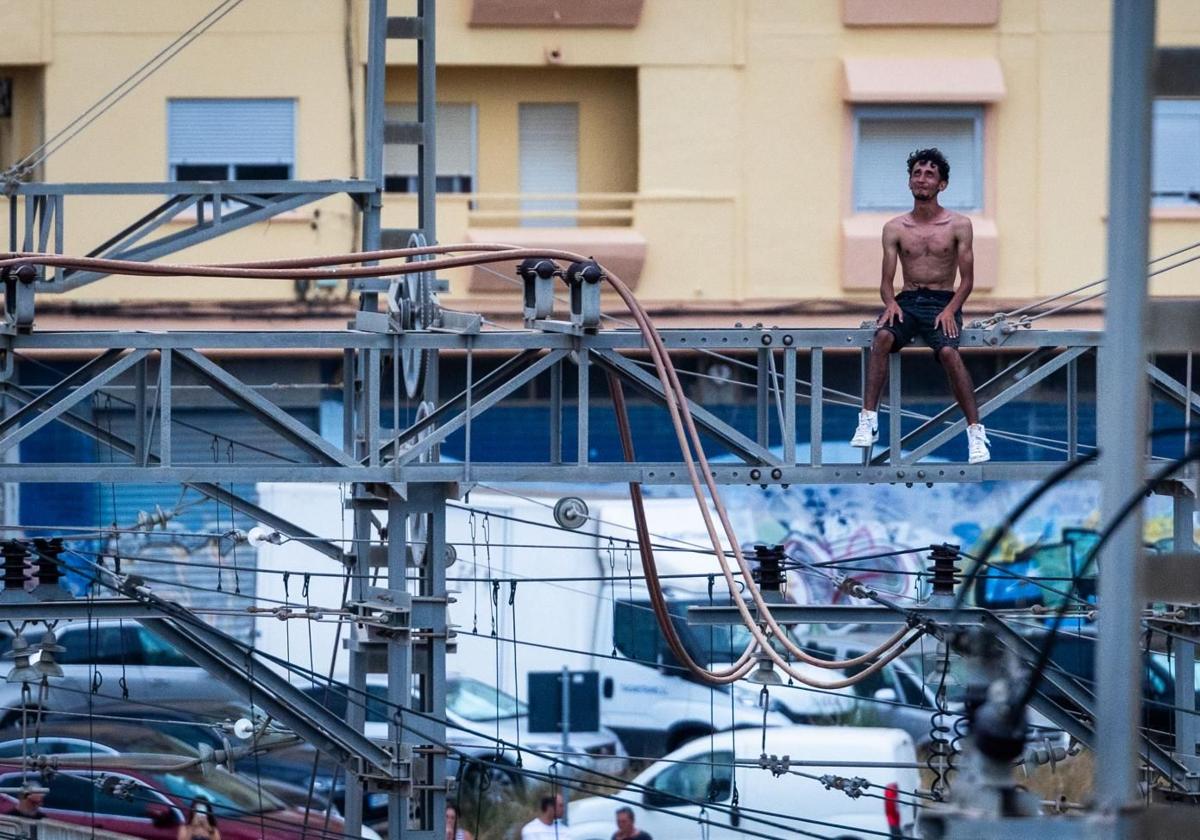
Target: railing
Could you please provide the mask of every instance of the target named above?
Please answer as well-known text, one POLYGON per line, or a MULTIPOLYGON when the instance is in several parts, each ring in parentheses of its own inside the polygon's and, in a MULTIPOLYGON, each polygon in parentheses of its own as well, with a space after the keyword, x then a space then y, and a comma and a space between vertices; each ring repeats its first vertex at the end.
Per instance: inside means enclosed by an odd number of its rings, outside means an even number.
POLYGON ((635 193, 510 193, 488 192, 462 195, 468 202, 468 224, 473 227, 486 227, 528 223, 540 224, 553 223, 572 225, 599 223, 617 226, 631 226, 634 219, 634 202, 640 197, 635 193))

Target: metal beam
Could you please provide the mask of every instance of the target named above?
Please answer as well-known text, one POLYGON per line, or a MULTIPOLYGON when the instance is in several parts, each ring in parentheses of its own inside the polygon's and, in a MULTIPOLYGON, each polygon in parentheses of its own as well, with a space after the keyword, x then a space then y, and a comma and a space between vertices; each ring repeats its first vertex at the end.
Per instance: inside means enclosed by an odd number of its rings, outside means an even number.
POLYGON ((327 180, 246 180, 221 181, 116 182, 58 183, 37 182, 17 184, 15 194, 31 196, 77 195, 210 195, 214 193, 232 194, 241 193, 273 195, 277 194, 320 193, 327 195, 368 193, 376 188, 372 182, 356 179, 331 179, 327 180))
MULTIPOLYGON (((1146 359, 1144 336, 1149 231, 1152 73, 1156 0, 1113 0, 1109 157, 1107 291, 1104 339, 1097 383, 1099 392, 1097 408, 1102 521, 1111 524, 1129 495, 1130 476, 1136 476, 1144 458, 1146 359)), ((1097 735, 1095 795, 1098 808, 1113 812, 1141 806, 1135 760, 1143 668, 1139 642, 1139 617, 1143 604, 1139 560, 1142 548, 1142 517, 1140 505, 1116 527, 1100 554, 1099 603, 1096 673, 1106 674, 1097 687, 1097 735)))
POLYGON ((252 652, 226 635, 205 624, 181 607, 176 607, 161 618, 141 619, 141 624, 243 696, 252 697, 254 703, 305 740, 340 763, 351 763, 357 758, 384 776, 392 772, 392 759, 389 753, 346 724, 344 720, 271 669, 267 664, 257 661, 252 652))
MULTIPOLYGON (((325 193, 291 193, 277 197, 264 207, 249 207, 207 223, 200 222, 183 230, 155 240, 147 244, 114 254, 112 258, 147 262, 270 218, 281 213, 327 197, 325 193)), ((38 291, 47 292, 69 291, 108 276, 108 273, 82 271, 64 275, 62 279, 42 284, 38 291)))
MULTIPOLYGON (((302 540, 303 544, 341 563, 345 562, 346 554, 337 544, 329 542, 290 522, 198 476, 188 468, 172 468, 163 466, 156 456, 151 455, 148 460, 148 466, 158 466, 158 469, 115 465, 108 465, 128 472, 125 481, 129 483, 159 483, 184 484, 205 496, 228 506, 247 516, 270 526, 281 533, 302 540), (180 471, 193 474, 190 478, 183 475, 156 482, 155 477, 180 471)), ((135 451, 133 444, 68 411, 57 418, 60 422, 131 458, 135 451)), ((52 468, 46 471, 44 479, 36 479, 42 464, 3 464, 0 468, 15 467, 24 474, 22 478, 0 480, 31 481, 37 480, 70 482, 70 467, 60 472, 52 468)), ((22 404, 36 398, 35 394, 22 387, 10 383, 5 385, 5 392, 8 397, 22 404)), ((260 468, 246 471, 245 476, 237 481, 252 483, 265 479, 253 477, 253 473, 262 473, 260 468)), ((99 480, 93 477, 87 479, 87 484, 99 480)), ((319 481, 324 479, 314 477, 309 480, 319 481)))

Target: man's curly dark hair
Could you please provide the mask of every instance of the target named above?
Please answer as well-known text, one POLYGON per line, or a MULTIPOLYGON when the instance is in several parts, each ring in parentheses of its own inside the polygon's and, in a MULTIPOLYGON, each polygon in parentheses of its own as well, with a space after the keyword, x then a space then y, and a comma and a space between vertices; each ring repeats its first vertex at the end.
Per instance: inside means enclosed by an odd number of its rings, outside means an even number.
POLYGON ((937 166, 941 180, 948 182, 950 175, 950 165, 941 151, 935 147, 919 149, 910 154, 907 160, 907 169, 910 176, 916 163, 930 163, 937 166))

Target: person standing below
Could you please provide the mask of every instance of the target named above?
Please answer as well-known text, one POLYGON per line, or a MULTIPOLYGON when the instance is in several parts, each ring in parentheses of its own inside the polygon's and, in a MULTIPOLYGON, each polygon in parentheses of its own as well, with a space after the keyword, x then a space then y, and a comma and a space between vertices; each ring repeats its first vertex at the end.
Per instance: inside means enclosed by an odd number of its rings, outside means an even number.
POLYGON ((969 218, 941 207, 937 197, 949 185, 950 165, 938 148, 918 149, 908 157, 909 188, 914 200, 913 211, 887 221, 882 233, 883 255, 880 293, 884 306, 871 347, 862 410, 850 445, 867 449, 878 441, 878 406, 888 368, 887 358, 920 335, 931 348, 948 376, 951 390, 967 421, 968 462, 975 465, 990 460, 989 441, 979 418, 972 380, 958 350, 962 323, 961 309, 973 287, 973 230, 969 218), (903 287, 899 295, 893 291, 897 259, 902 269, 903 287), (960 280, 956 290, 954 285, 957 274, 960 280))
POLYGON ((621 807, 616 812, 617 831, 612 836, 612 840, 652 840, 651 835, 638 829, 635 824, 635 816, 633 810, 628 807, 621 807))
POLYGON ((456 802, 447 801, 445 813, 445 840, 474 840, 472 834, 467 830, 459 826, 460 816, 456 802))
POLYGON ((217 826, 217 821, 212 812, 212 805, 207 799, 197 798, 191 804, 186 822, 178 827, 177 840, 221 840, 221 834, 217 826))
POLYGON ((521 829, 520 840, 571 840, 572 836, 569 827, 562 821, 565 809, 563 797, 559 794, 554 796, 543 796, 539 802, 539 814, 521 829))
POLYGON ((26 785, 21 788, 15 814, 26 819, 37 820, 43 819, 45 815, 42 810, 45 798, 45 789, 26 785))

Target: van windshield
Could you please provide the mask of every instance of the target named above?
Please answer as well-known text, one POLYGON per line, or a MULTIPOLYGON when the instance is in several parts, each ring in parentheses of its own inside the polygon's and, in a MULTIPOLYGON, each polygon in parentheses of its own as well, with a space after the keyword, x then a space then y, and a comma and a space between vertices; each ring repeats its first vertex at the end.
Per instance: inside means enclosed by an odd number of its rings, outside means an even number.
POLYGON ((514 697, 474 679, 463 677, 451 678, 447 683, 446 704, 450 711, 470 721, 477 722, 518 717, 527 714, 527 707, 514 697))

